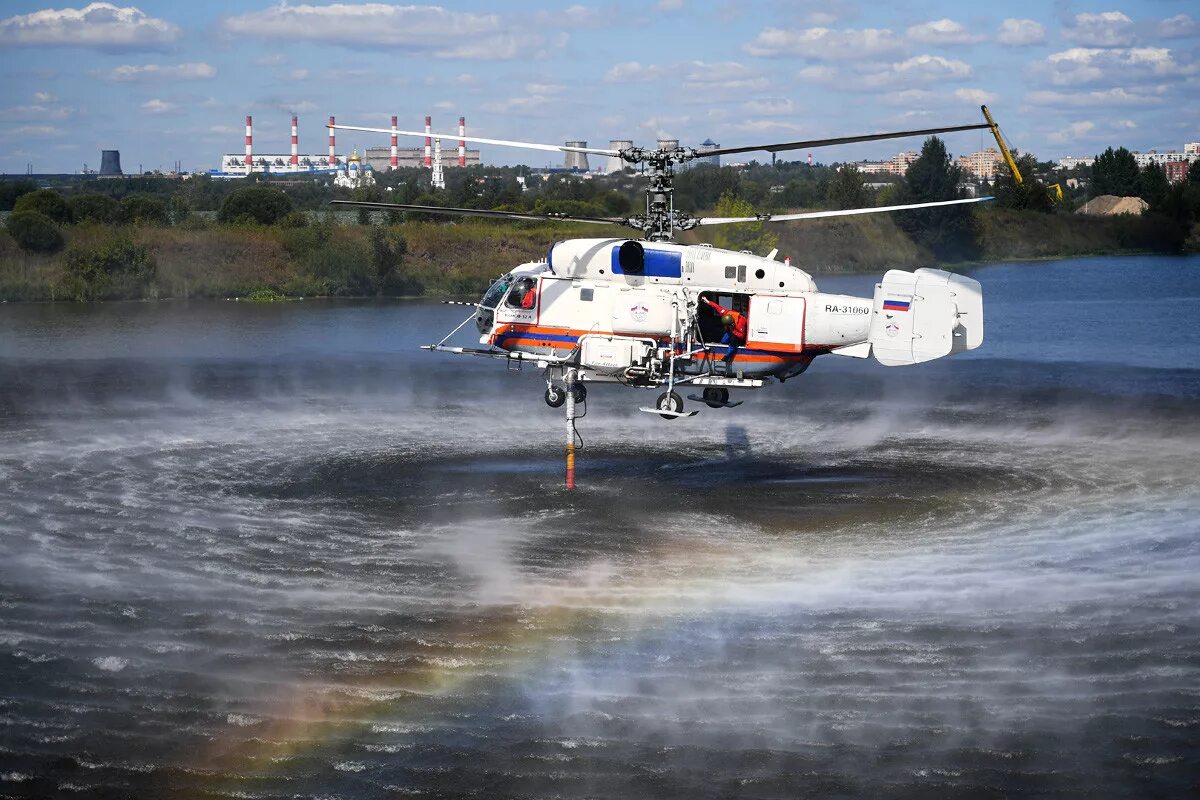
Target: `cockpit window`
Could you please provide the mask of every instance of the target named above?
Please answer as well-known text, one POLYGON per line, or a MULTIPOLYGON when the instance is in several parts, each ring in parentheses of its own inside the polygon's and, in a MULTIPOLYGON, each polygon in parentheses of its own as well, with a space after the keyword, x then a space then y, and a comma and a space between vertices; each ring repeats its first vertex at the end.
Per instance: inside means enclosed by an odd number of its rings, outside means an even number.
POLYGON ((521 278, 513 285, 508 294, 505 303, 510 308, 527 310, 534 308, 536 301, 536 280, 532 278, 521 278))
POLYGON ((500 302, 511 285, 512 281, 512 275, 505 275, 495 282, 488 290, 480 301, 480 306, 487 308, 495 308, 500 302))

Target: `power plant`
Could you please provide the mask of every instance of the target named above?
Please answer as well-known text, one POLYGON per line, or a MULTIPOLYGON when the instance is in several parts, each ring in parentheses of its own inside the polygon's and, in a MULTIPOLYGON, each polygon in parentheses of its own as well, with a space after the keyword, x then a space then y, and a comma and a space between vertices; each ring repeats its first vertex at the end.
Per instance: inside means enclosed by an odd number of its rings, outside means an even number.
MULTIPOLYGON (((589 171, 589 165, 586 153, 580 152, 567 152, 565 155, 564 168, 570 170, 576 170, 585 172, 589 171)), ((566 147, 583 148, 587 147, 587 141, 568 141, 564 143, 566 147)))
MULTIPOLYGON (((256 153, 254 149, 253 124, 252 115, 245 118, 245 153, 228 153, 222 156, 220 167, 209 171, 211 177, 224 179, 241 178, 253 173, 276 175, 340 175, 348 170, 348 158, 337 154, 336 131, 332 126, 328 128, 328 154, 300 154, 299 149, 299 123, 297 115, 291 117, 291 147, 289 153, 256 153)), ((433 136, 427 136, 424 149, 398 147, 398 134, 392 133, 390 147, 368 147, 362 158, 354 161, 360 176, 375 170, 383 171, 405 167, 422 167, 434 173, 435 185, 445 186, 438 174, 443 164, 440 154, 440 138, 436 144, 439 154, 435 160, 433 136)), ((468 150, 462 137, 466 137, 465 118, 460 116, 456 158, 445 166, 465 167, 480 164, 480 151, 468 150)), ((399 117, 393 114, 390 119, 392 131, 398 131, 399 117)), ((425 118, 425 131, 430 133, 432 119, 428 114, 425 118)), ((329 116, 329 127, 336 124, 335 116, 329 116)), ((119 158, 116 168, 119 172, 119 158)))

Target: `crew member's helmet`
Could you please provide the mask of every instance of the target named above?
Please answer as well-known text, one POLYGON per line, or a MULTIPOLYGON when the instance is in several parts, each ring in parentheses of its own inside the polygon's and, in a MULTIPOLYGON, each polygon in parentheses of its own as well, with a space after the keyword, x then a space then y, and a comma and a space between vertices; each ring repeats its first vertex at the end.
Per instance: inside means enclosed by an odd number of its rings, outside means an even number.
POLYGON ((732 314, 725 313, 721 316, 721 320, 722 324, 727 325, 732 325, 734 322, 734 318, 732 314))

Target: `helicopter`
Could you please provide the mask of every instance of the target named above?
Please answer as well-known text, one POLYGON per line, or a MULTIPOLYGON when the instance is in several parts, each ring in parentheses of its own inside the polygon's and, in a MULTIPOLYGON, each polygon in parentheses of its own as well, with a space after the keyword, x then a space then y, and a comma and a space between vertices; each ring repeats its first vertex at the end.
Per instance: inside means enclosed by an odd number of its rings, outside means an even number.
MULTIPOLYGON (((778 258, 777 249, 763 255, 674 242, 674 233, 704 226, 756 222, 784 222, 985 202, 987 197, 843 210, 730 217, 697 217, 674 207, 674 167, 697 158, 761 151, 774 152, 990 128, 996 124, 989 119, 982 123, 697 151, 690 147, 609 149, 470 137, 464 140, 481 144, 614 157, 641 168, 647 180, 644 213, 621 217, 596 217, 557 213, 529 213, 408 204, 337 200, 333 203, 367 208, 523 220, 554 220, 628 228, 642 235, 571 239, 554 243, 545 259, 512 267, 491 285, 459 326, 425 350, 504 361, 516 370, 529 363, 542 371, 545 381, 544 401, 554 409, 567 404, 568 429, 574 431, 575 406, 585 400, 588 381, 661 391, 653 405, 638 409, 671 420, 699 413, 686 409, 680 391, 699 390, 686 398, 713 409, 734 408, 729 391, 755 389, 801 375, 819 354, 875 359, 884 366, 911 365, 978 348, 983 342, 982 288, 975 279, 938 269, 888 270, 869 297, 822 293, 807 273, 778 258), (452 346, 446 343, 473 321, 481 347, 452 346)), ((330 129, 450 139, 446 134, 337 124, 330 129)))

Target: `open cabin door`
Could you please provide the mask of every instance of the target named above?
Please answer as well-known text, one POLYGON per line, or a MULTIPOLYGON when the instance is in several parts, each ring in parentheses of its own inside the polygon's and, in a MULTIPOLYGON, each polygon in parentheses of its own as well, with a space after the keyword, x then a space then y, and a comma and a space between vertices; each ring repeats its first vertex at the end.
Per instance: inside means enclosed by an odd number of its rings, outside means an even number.
POLYGON ((804 346, 805 298, 754 294, 751 299, 748 326, 748 347, 788 352, 801 352, 804 346))

